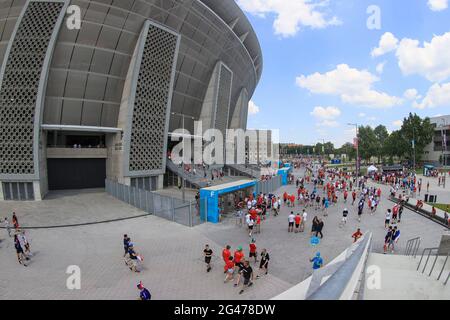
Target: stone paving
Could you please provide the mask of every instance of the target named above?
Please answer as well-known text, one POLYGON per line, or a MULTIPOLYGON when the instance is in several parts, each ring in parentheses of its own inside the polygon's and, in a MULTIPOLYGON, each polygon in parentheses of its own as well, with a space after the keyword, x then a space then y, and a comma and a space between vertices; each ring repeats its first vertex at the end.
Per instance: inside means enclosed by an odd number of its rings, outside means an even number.
MULTIPOLYGON (((309 232, 315 211, 310 209, 305 233, 296 234, 287 232, 287 218, 290 208, 283 207, 279 217, 270 217, 262 224, 262 233, 254 235, 259 249, 266 247, 271 255, 269 274, 258 281, 241 296, 231 283, 223 284, 223 266, 220 255, 223 245, 230 244, 234 249, 241 244, 247 256, 249 239, 244 227, 238 227, 231 221, 215 225, 209 223, 190 228, 156 217, 150 216, 108 223, 66 228, 28 230, 28 235, 34 255, 28 268, 18 265, 13 244, 5 230, 0 229, 0 294, 0 299, 135 299, 139 293, 135 285, 141 280, 151 291, 154 299, 268 299, 282 292, 311 274, 311 266, 308 259, 316 250, 309 245, 309 232), (137 249, 145 258, 143 271, 137 275, 126 268, 123 261, 122 236, 125 232, 129 234, 137 249), (79 265, 82 275, 81 290, 67 290, 66 285, 66 270, 69 265, 79 265), (202 255, 203 246, 209 243, 215 254, 213 258, 213 271, 206 273, 202 255)), ((0 202, 0 217, 10 213, 14 208, 22 225, 43 225, 72 222, 78 223, 88 220, 138 215, 143 213, 99 191, 76 194, 64 194, 39 203, 0 202)), ((344 203, 340 203, 329 210, 329 216, 324 218, 324 238, 318 247, 327 263, 352 243, 351 235, 359 225, 363 232, 370 230, 374 232, 375 248, 381 245, 385 231, 383 226, 385 209, 393 205, 385 198, 374 216, 364 214, 360 225, 356 218, 355 208, 351 208, 347 226, 338 228, 344 203)), ((402 236, 399 245, 403 247, 407 239, 420 235, 424 247, 438 245, 444 227, 405 209, 401 226, 402 236)), ((295 186, 290 185, 279 189, 279 195, 286 190, 294 192, 295 186)), ((302 209, 296 206, 294 212, 302 209)))

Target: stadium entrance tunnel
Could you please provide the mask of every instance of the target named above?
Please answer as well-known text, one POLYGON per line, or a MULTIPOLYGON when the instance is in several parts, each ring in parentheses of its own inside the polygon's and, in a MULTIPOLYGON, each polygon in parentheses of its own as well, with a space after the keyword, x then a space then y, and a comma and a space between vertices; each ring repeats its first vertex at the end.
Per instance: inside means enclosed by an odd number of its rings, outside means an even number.
POLYGON ((106 159, 99 158, 99 159, 94 158, 88 159, 69 159, 59 158, 53 159, 47 159, 48 175, 49 190, 62 190, 77 189, 100 188, 105 188, 106 170, 106 159))

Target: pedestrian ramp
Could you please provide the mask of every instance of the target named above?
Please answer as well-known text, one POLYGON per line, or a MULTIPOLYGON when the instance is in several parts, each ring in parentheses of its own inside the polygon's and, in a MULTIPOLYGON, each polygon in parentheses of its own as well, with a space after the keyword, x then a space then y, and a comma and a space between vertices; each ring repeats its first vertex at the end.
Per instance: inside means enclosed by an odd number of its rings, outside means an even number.
POLYGON ((388 255, 376 253, 371 253, 368 258, 366 266, 364 294, 363 300, 383 300, 387 299, 394 300, 450 300, 450 286, 444 284, 450 271, 450 263, 446 262, 447 256, 432 256, 426 264, 427 256, 414 258, 414 256, 396 255, 388 255), (436 279, 440 276, 440 280, 436 279))

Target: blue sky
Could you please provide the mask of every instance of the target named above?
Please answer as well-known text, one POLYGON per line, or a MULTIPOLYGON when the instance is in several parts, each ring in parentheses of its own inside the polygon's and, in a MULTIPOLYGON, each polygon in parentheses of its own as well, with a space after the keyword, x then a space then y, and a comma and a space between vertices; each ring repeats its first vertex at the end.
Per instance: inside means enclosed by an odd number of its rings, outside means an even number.
POLYGON ((450 15, 449 0, 236 0, 247 15, 257 33, 263 52, 264 68, 261 80, 252 99, 248 123, 249 128, 280 129, 280 141, 307 144, 315 144, 323 139, 334 142, 338 146, 353 139, 354 131, 347 123, 356 123, 375 126, 382 123, 390 130, 397 130, 399 122, 411 111, 423 117, 450 114, 450 15), (367 22, 374 12, 366 13, 370 5, 375 5, 381 19, 370 19, 372 28, 368 29, 367 22), (375 28, 379 22, 380 29, 375 28))

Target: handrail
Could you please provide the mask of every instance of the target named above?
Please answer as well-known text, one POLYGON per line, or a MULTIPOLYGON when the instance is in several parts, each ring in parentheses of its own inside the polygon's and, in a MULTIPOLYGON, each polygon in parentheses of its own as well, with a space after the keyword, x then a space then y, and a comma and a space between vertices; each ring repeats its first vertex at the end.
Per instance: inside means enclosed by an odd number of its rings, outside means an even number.
POLYGON ((417 237, 408 240, 406 246, 405 255, 408 256, 410 255, 416 257, 417 252, 420 246, 421 241, 421 237, 417 237))
MULTIPOLYGON (((450 254, 450 250, 447 254, 446 258, 444 262, 440 273, 437 279, 438 280, 440 280, 440 278, 444 270, 450 254)), ((444 285, 446 285, 450 277, 450 273, 449 271, 447 278, 444 283, 444 285)))
POLYGON ((437 247, 433 248, 425 248, 422 253, 422 255, 417 268, 417 272, 419 270, 423 257, 425 254, 425 252, 429 252, 423 269, 422 272, 423 273, 424 273, 426 266, 429 260, 429 258, 433 250, 439 250, 439 248, 437 247))

